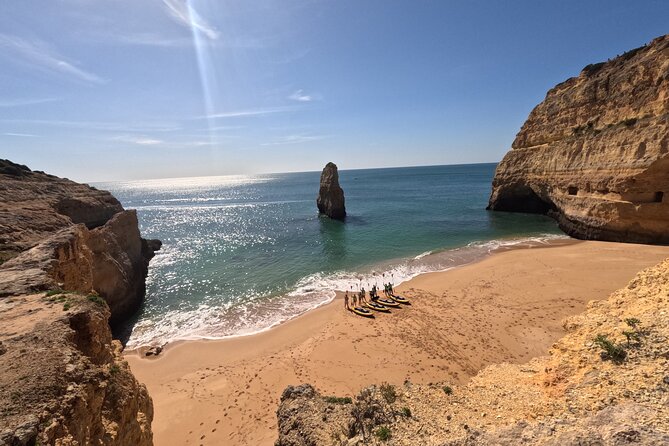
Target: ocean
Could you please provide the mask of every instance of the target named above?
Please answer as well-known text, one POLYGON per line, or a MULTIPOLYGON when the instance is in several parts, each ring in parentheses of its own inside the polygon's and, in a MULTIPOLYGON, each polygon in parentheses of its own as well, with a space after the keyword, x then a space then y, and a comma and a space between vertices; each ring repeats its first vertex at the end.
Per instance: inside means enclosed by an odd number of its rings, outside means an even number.
POLYGON ((565 238, 553 220, 543 216, 485 211, 496 164, 476 164, 340 171, 340 183, 345 192, 348 217, 344 223, 318 216, 315 200, 318 192, 320 172, 185 178, 105 183, 94 184, 99 188, 111 191, 127 209, 137 209, 142 236, 162 240, 163 248, 151 262, 145 303, 128 326, 128 347, 164 343, 180 339, 219 338, 257 333, 334 299, 334 290, 351 290, 391 281, 397 285, 421 273, 448 269, 474 261, 501 247, 546 243, 552 239, 565 238))

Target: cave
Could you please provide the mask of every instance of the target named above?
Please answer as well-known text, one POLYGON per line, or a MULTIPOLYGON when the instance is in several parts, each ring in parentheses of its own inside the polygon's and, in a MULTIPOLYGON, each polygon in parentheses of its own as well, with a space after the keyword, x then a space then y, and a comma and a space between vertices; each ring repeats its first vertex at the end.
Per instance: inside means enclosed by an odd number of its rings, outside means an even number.
POLYGON ((550 200, 546 200, 539 196, 532 188, 525 184, 516 184, 514 187, 506 188, 500 192, 494 201, 491 201, 486 209, 491 210, 514 212, 532 213, 545 214, 549 211, 555 209, 554 205, 550 200))
POLYGON ((661 203, 663 201, 663 197, 664 193, 661 191, 656 191, 654 195, 654 199, 653 201, 657 203, 661 203))
POLYGON ((578 191, 578 188, 575 186, 569 186, 568 189, 568 194, 573 196, 577 195, 578 191))

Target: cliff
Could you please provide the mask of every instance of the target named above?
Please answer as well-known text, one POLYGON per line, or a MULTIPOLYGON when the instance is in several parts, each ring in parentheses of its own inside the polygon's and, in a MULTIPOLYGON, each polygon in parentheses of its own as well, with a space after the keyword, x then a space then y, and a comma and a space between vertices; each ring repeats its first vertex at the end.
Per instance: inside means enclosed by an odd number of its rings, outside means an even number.
POLYGON ((107 305, 97 295, 88 297, 72 293, 54 294, 41 293, 0 299, 0 445, 71 445, 152 446, 151 424, 153 417, 152 402, 144 385, 139 384, 122 358, 120 342, 112 340, 107 321, 110 315, 107 305))
POLYGON ((669 259, 656 266, 640 272, 626 287, 612 294, 607 300, 591 302, 583 314, 567 318, 563 324, 568 333, 553 345, 548 355, 521 365, 501 364, 487 367, 464 386, 451 386, 446 382, 423 386, 405 382, 403 386, 383 385, 365 389, 353 399, 324 398, 310 386, 289 387, 283 394, 278 412, 279 437, 276 445, 331 444, 349 445, 362 444, 467 446, 530 444, 535 445, 578 445, 669 444, 669 353, 666 346, 669 335, 669 259))
POLYGON ((58 288, 85 293, 95 291, 106 300, 111 310, 111 324, 118 323, 134 313, 140 306, 144 296, 149 261, 160 246, 160 241, 141 239, 135 210, 126 211, 110 193, 40 172, 32 172, 26 167, 0 159, 0 258, 5 262, 0 265, 0 297, 58 288))
POLYGON ((121 343, 113 341, 109 323, 119 322, 135 312, 143 300, 148 263, 161 242, 141 239, 135 212, 125 210, 110 193, 30 169, 5 160, 0 160, 0 445, 21 445, 50 444, 151 445, 152 402, 144 386, 138 383, 121 357, 121 343))
POLYGON ((324 214, 333 219, 340 220, 344 220, 346 216, 345 203, 345 199, 343 190, 340 186, 337 166, 330 161, 324 168, 321 175, 319 193, 317 199, 317 206, 320 214, 324 214))
POLYGON ((497 167, 488 209, 503 211, 545 213, 555 218, 565 232, 577 238, 660 244, 669 244, 669 36, 662 36, 640 48, 628 52, 607 62, 587 65, 577 77, 569 79, 550 90, 543 101, 531 113, 518 134, 509 151, 497 167))

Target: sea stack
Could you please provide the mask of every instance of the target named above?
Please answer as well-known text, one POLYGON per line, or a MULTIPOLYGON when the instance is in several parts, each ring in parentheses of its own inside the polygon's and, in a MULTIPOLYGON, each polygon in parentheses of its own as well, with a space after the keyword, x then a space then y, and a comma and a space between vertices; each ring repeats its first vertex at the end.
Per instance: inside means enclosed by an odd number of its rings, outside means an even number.
POLYGON ((579 75, 555 86, 531 113, 518 134, 509 151, 497 167, 488 209, 504 211, 543 213, 555 218, 565 232, 576 238, 638 243, 669 244, 669 92, 669 34, 654 40, 644 47, 629 51, 609 61, 586 66, 579 75))
POLYGON ((338 169, 334 163, 330 162, 325 167, 322 172, 320 180, 320 187, 317 202, 319 213, 324 214, 333 219, 340 220, 344 220, 346 216, 344 192, 339 184, 338 169))

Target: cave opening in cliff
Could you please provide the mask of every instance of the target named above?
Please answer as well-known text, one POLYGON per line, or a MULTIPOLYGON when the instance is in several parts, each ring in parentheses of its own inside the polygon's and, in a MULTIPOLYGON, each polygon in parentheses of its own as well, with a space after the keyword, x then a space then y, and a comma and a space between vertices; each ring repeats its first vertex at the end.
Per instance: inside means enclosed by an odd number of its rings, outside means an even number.
POLYGON ((663 200, 664 192, 660 191, 656 191, 654 195, 654 202, 659 203, 661 203, 663 200))
POLYGON ((568 189, 568 194, 573 196, 577 195, 578 191, 578 188, 574 186, 569 186, 568 189))

